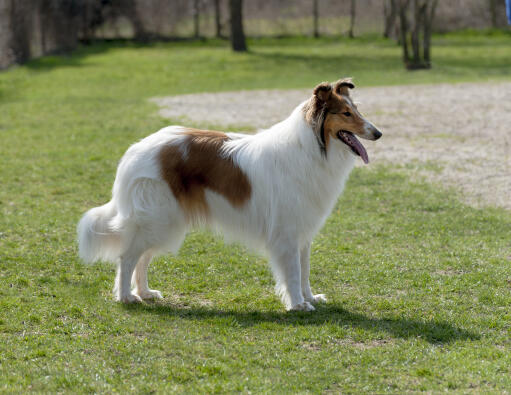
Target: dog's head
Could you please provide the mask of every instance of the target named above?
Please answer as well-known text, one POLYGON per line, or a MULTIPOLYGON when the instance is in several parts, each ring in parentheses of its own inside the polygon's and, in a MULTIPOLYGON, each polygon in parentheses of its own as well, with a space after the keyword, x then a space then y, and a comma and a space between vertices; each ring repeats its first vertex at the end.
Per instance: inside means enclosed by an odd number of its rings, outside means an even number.
POLYGON ((350 97, 350 90, 355 87, 350 79, 342 79, 333 84, 322 83, 314 88, 313 95, 309 102, 304 108, 306 120, 310 123, 316 136, 322 152, 326 155, 330 145, 342 144, 348 147, 355 154, 361 157, 368 164, 368 157, 365 149, 356 136, 366 139, 373 140, 377 140, 383 135, 374 125, 363 117, 350 97))

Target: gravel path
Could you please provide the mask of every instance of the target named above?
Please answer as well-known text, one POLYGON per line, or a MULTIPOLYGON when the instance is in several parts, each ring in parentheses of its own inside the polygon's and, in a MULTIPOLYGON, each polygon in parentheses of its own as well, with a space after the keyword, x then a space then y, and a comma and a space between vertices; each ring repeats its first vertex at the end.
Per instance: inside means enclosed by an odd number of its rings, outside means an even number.
MULTIPOLYGON (((382 130, 384 136, 377 142, 364 141, 372 163, 397 163, 430 180, 456 187, 465 201, 474 206, 496 206, 511 209, 511 83, 474 83, 468 84, 453 84, 357 88, 353 92, 354 99, 359 102, 359 109, 382 130)), ((309 97, 311 90, 263 90, 197 94, 151 99, 161 106, 160 113, 163 117, 179 119, 191 126, 206 124, 224 126, 245 126, 253 128, 265 128, 283 119, 302 101, 309 97)))

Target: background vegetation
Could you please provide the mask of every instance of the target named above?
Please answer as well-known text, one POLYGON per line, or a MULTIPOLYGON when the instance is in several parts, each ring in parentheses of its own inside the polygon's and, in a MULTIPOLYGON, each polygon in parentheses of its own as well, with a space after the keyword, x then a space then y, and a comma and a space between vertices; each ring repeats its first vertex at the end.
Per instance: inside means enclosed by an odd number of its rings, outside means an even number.
MULTIPOLYGON (((333 36, 353 34, 357 36, 370 33, 395 38, 399 37, 399 19, 392 10, 396 11, 397 5, 405 2, 401 0, 260 0, 253 1, 229 0, 4 0, 0 5, 0 69, 47 54, 60 53, 74 49, 80 42, 86 44, 96 40, 113 39, 131 39, 148 42, 155 39, 166 40, 187 40, 205 37, 229 37, 231 32, 231 15, 230 10, 232 3, 243 3, 242 19, 246 34, 250 37, 315 36, 324 35, 333 36)), ((505 10, 505 0, 451 0, 438 2, 432 27, 434 32, 442 33, 464 29, 508 29, 505 10)), ((433 0, 408 0, 411 6, 433 0)), ((413 30, 414 18, 410 15, 409 28, 413 30)))

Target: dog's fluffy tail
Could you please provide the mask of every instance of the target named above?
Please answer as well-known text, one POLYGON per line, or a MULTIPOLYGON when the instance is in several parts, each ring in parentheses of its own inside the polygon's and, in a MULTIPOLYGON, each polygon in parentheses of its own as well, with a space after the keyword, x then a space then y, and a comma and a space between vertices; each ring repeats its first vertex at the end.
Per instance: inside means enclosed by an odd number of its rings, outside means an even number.
POLYGON ((93 263, 99 260, 112 261, 116 261, 119 257, 121 253, 121 233, 119 228, 112 224, 115 217, 117 214, 117 210, 113 201, 102 206, 93 208, 86 212, 79 222, 77 230, 78 232, 79 254, 80 258, 86 263, 93 263))

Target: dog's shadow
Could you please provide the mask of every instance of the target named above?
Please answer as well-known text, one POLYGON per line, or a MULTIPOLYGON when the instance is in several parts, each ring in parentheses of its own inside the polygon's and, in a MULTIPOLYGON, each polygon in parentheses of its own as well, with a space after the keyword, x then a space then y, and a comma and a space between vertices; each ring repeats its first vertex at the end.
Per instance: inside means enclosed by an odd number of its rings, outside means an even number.
POLYGON ((317 326, 325 324, 334 324, 345 327, 359 328, 364 330, 376 332, 385 332, 395 338, 421 338, 430 343, 437 344, 447 343, 459 340, 475 340, 480 339, 480 335, 475 333, 455 326, 445 321, 433 319, 429 320, 418 320, 392 316, 392 317, 375 318, 356 312, 351 312, 335 304, 330 303, 318 306, 316 312, 240 311, 227 309, 223 310, 199 306, 187 307, 166 304, 158 302, 129 305, 125 307, 132 312, 156 314, 171 317, 194 320, 209 320, 217 318, 230 320, 239 327, 249 327, 266 322, 287 326, 317 326))

